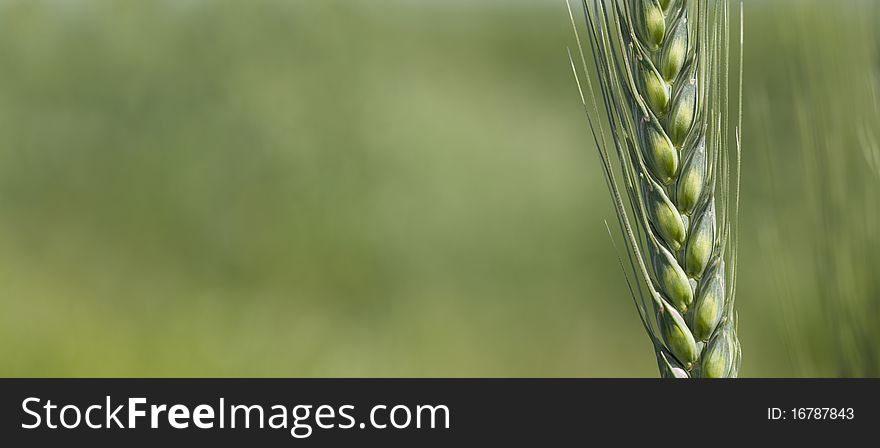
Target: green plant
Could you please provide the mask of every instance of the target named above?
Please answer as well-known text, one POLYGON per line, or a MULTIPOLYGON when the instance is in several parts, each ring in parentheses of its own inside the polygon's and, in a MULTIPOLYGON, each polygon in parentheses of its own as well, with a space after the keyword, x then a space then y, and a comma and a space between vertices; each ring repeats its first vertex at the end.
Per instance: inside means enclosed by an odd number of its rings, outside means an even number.
POLYGON ((788 28, 775 31, 774 41, 789 42, 782 65, 787 68, 784 88, 763 87, 751 95, 750 103, 760 106, 750 114, 754 121, 751 126, 761 147, 779 148, 791 141, 797 150, 767 152, 755 176, 765 179, 760 200, 765 223, 756 234, 776 287, 773 295, 783 310, 784 332, 792 362, 802 376, 880 377, 880 328, 875 324, 880 311, 880 279, 876 273, 880 258, 880 130, 877 125, 880 121, 880 51, 875 24, 880 15, 877 3, 848 0, 840 2, 843 7, 819 13, 810 7, 824 4, 817 0, 786 0, 775 4, 765 12, 768 21, 791 19, 788 28), (790 116, 793 129, 787 130, 770 117, 790 116), (781 181, 778 174, 795 167, 795 176, 781 181), (807 6, 793 18, 789 14, 793 6, 807 6), (811 244, 795 246, 807 235, 811 244), (807 47, 798 44, 808 40, 815 42, 807 47), (803 230, 793 233, 793 225, 803 230))
POLYGON ((665 377, 737 377, 741 358, 734 307, 736 288, 736 246, 739 185, 739 139, 731 143, 728 120, 729 75, 729 8, 726 1, 648 0, 583 0, 589 54, 595 66, 590 70, 570 4, 569 10, 584 71, 583 82, 571 60, 592 135, 595 141, 626 246, 626 279, 644 327, 653 344, 661 373, 665 377), (606 120, 607 129, 599 124, 606 120))

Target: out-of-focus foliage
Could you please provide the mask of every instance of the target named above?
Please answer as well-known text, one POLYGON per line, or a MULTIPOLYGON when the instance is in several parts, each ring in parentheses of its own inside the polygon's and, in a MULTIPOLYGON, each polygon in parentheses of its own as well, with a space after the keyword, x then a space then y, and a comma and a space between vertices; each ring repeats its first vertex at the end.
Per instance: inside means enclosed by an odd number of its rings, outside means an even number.
MULTIPOLYGON (((241 1, 6 0, 0 3, 0 376, 655 376, 656 365, 643 336, 602 220, 614 217, 567 65, 565 46, 572 42, 561 2, 241 1)), ((853 46, 848 24, 864 15, 844 7, 830 16, 827 3, 788 0, 747 4, 745 164, 739 300, 744 377, 812 374, 787 357, 784 296, 796 301, 798 330, 818 341, 807 348, 819 374, 834 374, 816 282, 814 255, 825 232, 806 220, 820 203, 804 187, 804 143, 799 111, 812 108, 799 86, 818 84, 805 75, 825 61, 807 58, 815 45, 844 62, 878 50, 853 46), (770 262, 784 266, 791 295, 781 295, 770 262), (772 227, 784 254, 768 255, 763 239, 772 227), (794 5, 796 20, 772 18, 782 3, 794 5), (824 41, 802 38, 799 26, 807 26, 824 41)), ((822 83, 841 84, 856 99, 858 86, 832 79, 854 71, 835 62, 822 83)), ((863 104, 836 108, 830 117, 864 117, 863 104)), ((867 185, 866 163, 842 179, 867 185)), ((840 152, 863 155, 855 141, 841 144, 840 152)), ((877 248, 875 226, 863 246, 877 248)), ((856 70, 877 68, 861 59, 856 70)))
POLYGON ((873 1, 846 0, 818 15, 810 12, 829 5, 818 1, 800 1, 801 9, 792 10, 790 2, 769 6, 762 19, 776 24, 789 20, 788 26, 775 28, 768 40, 789 45, 794 51, 777 54, 789 73, 779 73, 779 80, 768 79, 749 96, 753 138, 765 141, 769 150, 762 157, 761 193, 755 203, 765 216, 755 235, 760 239, 770 273, 777 281, 771 290, 783 312, 790 357, 799 375, 880 376, 880 278, 877 274, 880 263, 880 150, 877 143, 880 136, 880 35, 875 30, 880 17, 880 5, 873 1), (799 174, 793 178, 779 174, 791 172, 799 174))

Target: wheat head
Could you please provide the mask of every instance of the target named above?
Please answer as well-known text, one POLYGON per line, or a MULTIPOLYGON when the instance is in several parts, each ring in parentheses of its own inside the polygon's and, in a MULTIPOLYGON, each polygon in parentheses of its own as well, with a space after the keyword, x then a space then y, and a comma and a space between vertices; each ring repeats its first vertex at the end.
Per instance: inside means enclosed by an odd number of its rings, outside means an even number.
POLYGON ((739 127, 734 144, 730 142, 728 119, 729 75, 729 8, 725 0, 583 0, 589 54, 595 67, 590 69, 569 2, 569 12, 576 35, 583 73, 581 77, 571 61, 625 242, 626 279, 644 327, 653 345, 661 374, 665 377, 737 377, 741 356, 734 303, 736 280, 736 218, 738 214, 739 168, 739 127))

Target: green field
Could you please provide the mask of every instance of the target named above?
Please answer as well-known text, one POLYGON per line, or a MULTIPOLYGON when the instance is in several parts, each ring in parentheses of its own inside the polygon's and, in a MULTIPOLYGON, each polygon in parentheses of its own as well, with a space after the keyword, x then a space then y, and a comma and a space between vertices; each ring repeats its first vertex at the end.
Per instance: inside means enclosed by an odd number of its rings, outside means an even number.
MULTIPOLYGON (((614 215, 565 55, 573 41, 563 1, 467 2, 366 0, 312 1, 118 1, 8 0, 0 2, 0 376, 657 376, 653 352, 637 318, 605 226, 614 215)), ((746 1, 744 167, 738 300, 744 376, 859 375, 866 340, 878 348, 880 233, 880 161, 877 98, 880 46, 873 30, 880 17, 869 1, 746 1), (827 310, 852 310, 834 318, 827 310)))

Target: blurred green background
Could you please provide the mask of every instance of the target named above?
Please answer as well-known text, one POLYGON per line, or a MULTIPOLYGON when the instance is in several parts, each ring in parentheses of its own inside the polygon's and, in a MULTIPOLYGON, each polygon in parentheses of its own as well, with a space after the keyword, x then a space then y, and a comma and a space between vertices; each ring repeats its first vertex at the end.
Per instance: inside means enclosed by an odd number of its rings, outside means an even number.
MULTIPOLYGON (((0 2, 0 376, 657 376, 652 349, 640 326, 603 221, 614 217, 565 54, 572 39, 563 0, 506 1, 302 0, 221 1, 197 0, 7 0, 0 2)), ((814 376, 871 374, 842 369, 859 356, 841 356, 840 330, 829 324, 828 297, 847 296, 856 316, 879 315, 877 194, 880 160, 876 150, 876 85, 880 53, 873 29, 880 17, 869 1, 772 0, 746 2, 745 154, 739 300, 744 376, 814 376), (821 291, 828 284, 854 286, 850 292, 821 291), (828 209, 841 228, 829 228, 822 218, 828 209), (804 161, 819 153, 829 157, 807 167, 804 161), (842 251, 829 261, 825 246, 842 251)), ((865 329, 856 333, 862 344, 880 343, 865 329)))

